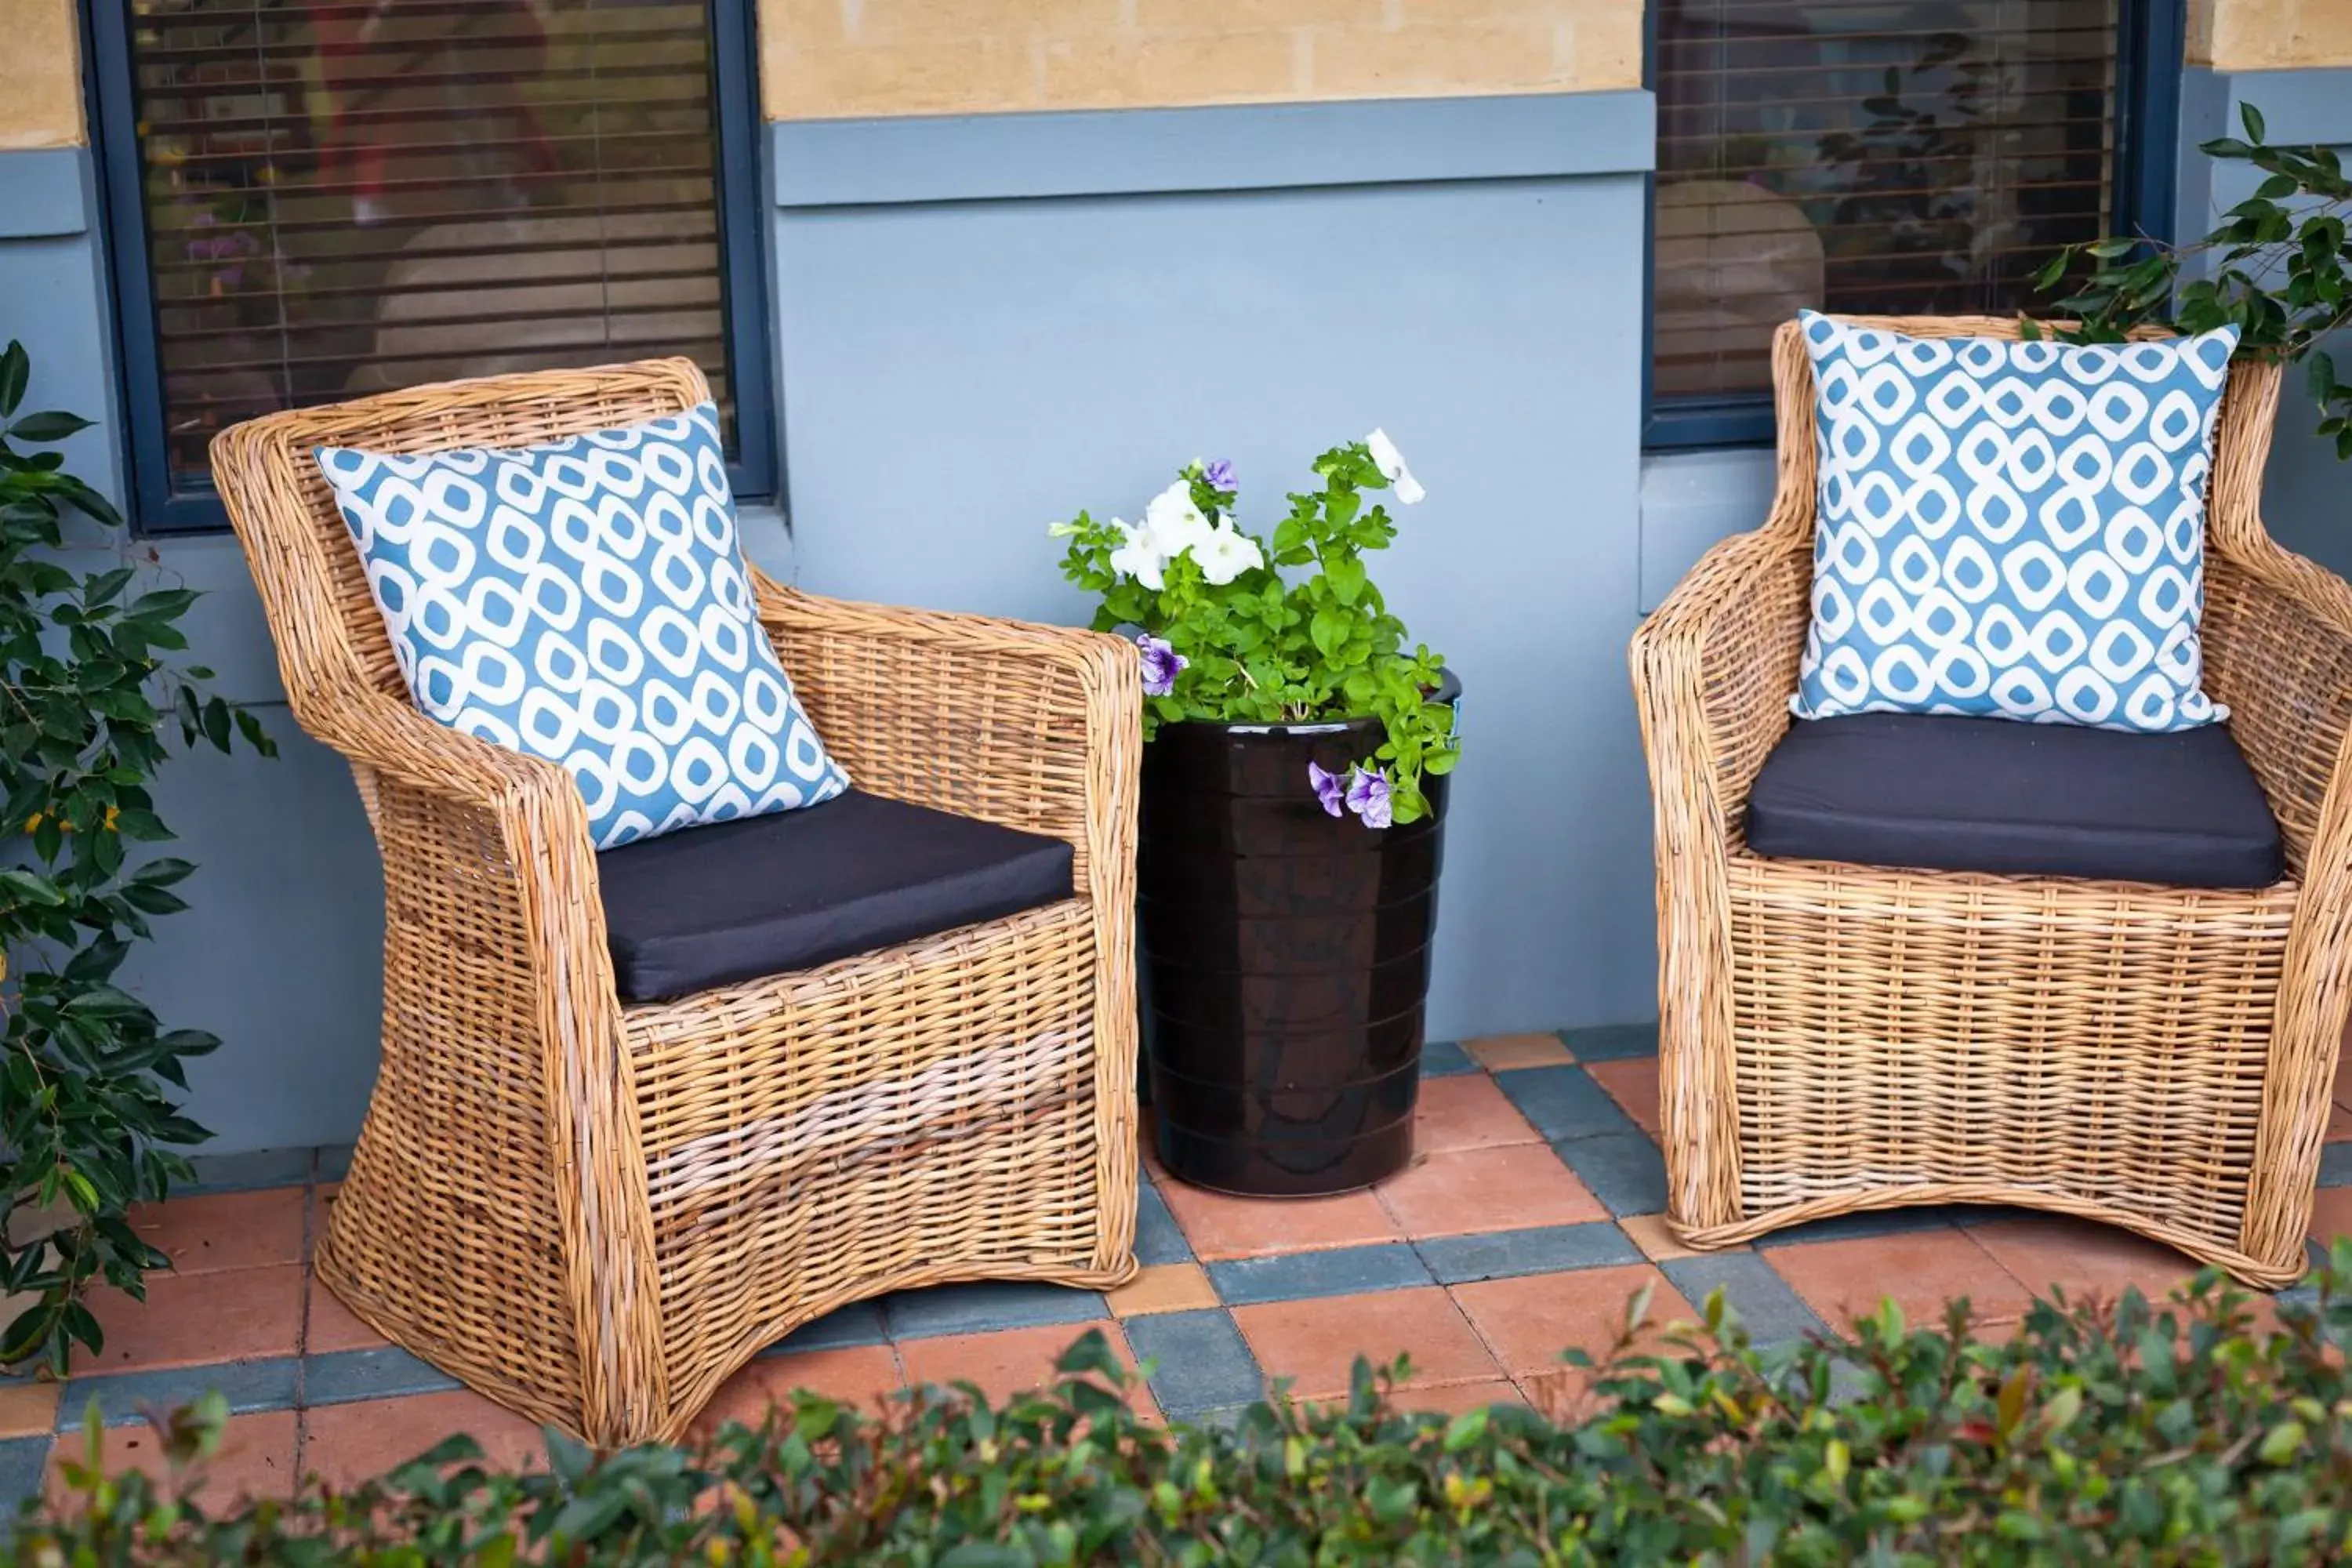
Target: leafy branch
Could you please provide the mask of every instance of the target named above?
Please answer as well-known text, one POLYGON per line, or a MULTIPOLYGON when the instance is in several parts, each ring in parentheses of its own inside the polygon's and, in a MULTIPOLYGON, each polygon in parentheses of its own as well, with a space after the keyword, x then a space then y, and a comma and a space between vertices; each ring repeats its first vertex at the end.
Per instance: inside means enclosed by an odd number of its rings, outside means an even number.
POLYGON ((1385 507, 1363 494, 1391 488, 1392 481, 1364 441, 1331 448, 1314 460, 1320 489, 1288 494, 1290 508, 1269 541, 1240 530, 1232 514, 1239 492, 1212 481, 1226 470, 1192 464, 1181 476, 1195 515, 1237 531, 1255 552, 1255 563, 1231 575, 1213 571, 1191 552, 1175 552, 1159 563, 1156 587, 1115 562, 1137 532, 1117 520, 1097 521, 1086 512, 1056 531, 1069 539, 1063 572, 1071 582, 1102 597, 1093 623, 1097 630, 1139 629, 1181 654, 1167 689, 1146 696, 1146 735, 1166 722, 1291 723, 1370 716, 1381 720, 1386 735, 1375 754, 1393 822, 1403 825, 1428 815, 1421 778, 1450 773, 1457 758, 1451 708, 1428 701, 1441 679, 1441 659, 1423 644, 1407 648, 1405 628, 1370 577, 1363 556, 1391 544, 1397 530, 1385 507))
POLYGON ((2352 216, 2352 185, 2335 150, 2318 146, 2273 146, 2258 108, 2241 105, 2244 138, 2221 138, 2203 143, 2200 151, 2220 161, 2250 163, 2265 176, 2252 195, 2225 212, 2222 223, 2197 243, 2173 247, 2142 238, 2116 237, 2069 247, 2042 268, 2035 282, 2045 292, 2056 291, 2088 259, 2090 273, 2053 307, 2074 320, 2057 330, 2069 342, 2119 342, 2136 326, 2160 326, 2189 334, 2236 325, 2241 354, 2304 364, 2306 386, 2319 411, 2318 435, 2332 437, 2339 458, 2352 461, 2352 384, 2341 380, 2326 340, 2352 321, 2352 259, 2346 247, 2347 216, 2352 216))
POLYGON ((186 1089, 184 1062, 217 1047, 206 1033, 168 1029, 114 978, 152 920, 186 907, 173 890, 195 868, 169 855, 131 860, 129 846, 171 840, 148 786, 167 755, 166 731, 228 752, 236 737, 267 756, 276 748, 253 714, 196 687, 211 671, 165 660, 188 646, 177 625, 196 595, 176 586, 132 595, 137 563, 79 574, 59 564, 66 515, 76 511, 117 531, 123 521, 102 495, 64 469, 63 453, 42 449, 89 427, 89 420, 57 411, 18 414, 31 374, 26 353, 13 342, 0 356, 0 827, 14 843, 0 863, 0 1290, 32 1300, 0 1332, 0 1363, 36 1359, 62 1373, 76 1343, 100 1349, 101 1331, 81 1298, 96 1280, 143 1296, 143 1272, 168 1265, 127 1223, 130 1205, 159 1199, 192 1173, 179 1150, 210 1135, 181 1113, 165 1089, 186 1089))

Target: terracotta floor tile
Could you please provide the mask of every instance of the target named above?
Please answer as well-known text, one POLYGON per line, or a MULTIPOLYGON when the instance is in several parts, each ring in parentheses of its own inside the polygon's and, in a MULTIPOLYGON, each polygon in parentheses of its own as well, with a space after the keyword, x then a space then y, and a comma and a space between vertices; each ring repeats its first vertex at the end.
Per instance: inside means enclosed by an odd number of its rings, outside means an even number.
POLYGON ((1129 1283, 1108 1293, 1107 1300, 1113 1315, 1120 1319, 1218 1306, 1218 1297, 1204 1270, 1197 1264, 1185 1263, 1147 1267, 1129 1283))
MULTIPOLYGON (((2347 1044, 2347 1047, 2340 1048, 2333 1086, 2333 1099, 2336 1103, 2352 1106, 2352 1044, 2347 1044)), ((2347 1043, 2352 1042, 2352 1028, 2347 1028, 2347 1043)))
POLYGON ((33 1382, 0 1385, 0 1439, 42 1435, 52 1431, 56 1424, 62 1385, 55 1382, 33 1382))
MULTIPOLYGON (((1137 1363, 1123 1334, 1114 1323, 1066 1324, 928 1338, 906 1342, 899 1349, 908 1385, 935 1384, 944 1387, 962 1381, 976 1384, 992 1402, 1000 1405, 1016 1395, 1045 1388, 1061 1381, 1054 1367, 1063 1353, 1092 1327, 1105 1331, 1116 1357, 1132 1372, 1137 1363)), ((1139 1378, 1129 1388, 1130 1405, 1139 1413, 1156 1419, 1158 1412, 1139 1378)))
POLYGON ((1353 1363, 1359 1353, 1370 1358, 1377 1368, 1391 1363, 1400 1353, 1410 1355, 1413 1368, 1408 1385, 1446 1384, 1494 1378, 1500 1370, 1446 1293, 1435 1286, 1236 1308, 1233 1316, 1268 1379, 1291 1378, 1293 1396, 1310 1401, 1346 1394, 1353 1363))
POLYGON ((1413 1239, 1580 1223, 1608 1218, 1608 1212, 1547 1144, 1534 1143, 1432 1153, 1377 1189, 1381 1200, 1405 1236, 1413 1239))
MULTIPOLYGON (((1620 1216, 1618 1226, 1653 1262, 1707 1255, 1682 1244, 1667 1226, 1664 1215, 1659 1214, 1620 1216)), ((1717 1251, 1738 1251, 1745 1248, 1729 1248, 1717 1251)))
POLYGON ((874 1412, 905 1385, 895 1352, 886 1344, 806 1352, 756 1361, 737 1372, 720 1389, 694 1425, 698 1431, 709 1431, 730 1420, 754 1426, 764 1419, 771 1405, 782 1403, 795 1390, 805 1390, 874 1412))
POLYGON ((1489 1076, 1480 1072, 1423 1080, 1420 1086, 1414 1135, 1416 1151, 1424 1153, 1543 1142, 1539 1134, 1514 1107, 1489 1076))
POLYGON ((1764 1255, 1779 1273, 1832 1330, 1843 1330, 1856 1312, 1874 1310, 1883 1298, 1894 1298, 1913 1327, 1940 1324, 1948 1300, 1968 1296, 1978 1324, 2014 1320, 2029 1307, 2032 1294, 1968 1233, 1940 1229, 1842 1240, 1802 1243, 1769 1249, 1764 1255))
MULTIPOLYGON (((291 1496, 295 1482, 297 1415, 290 1410, 231 1416, 225 1426, 220 1447, 205 1464, 189 1494, 215 1510, 242 1500, 291 1496)), ((110 1476, 136 1470, 158 1480, 165 1474, 161 1438, 151 1427, 141 1425, 108 1428, 104 1435, 102 1464, 110 1476)), ((47 1484, 50 1497, 59 1497, 67 1490, 61 1469, 68 1459, 79 1460, 85 1451, 80 1432, 61 1435, 49 1454, 47 1484)))
POLYGON ((88 1364, 87 1371, 118 1372, 148 1368, 195 1365, 297 1353, 304 1283, 301 1267, 290 1264, 182 1276, 162 1274, 147 1280, 147 1300, 143 1304, 110 1289, 93 1292, 89 1303, 104 1333, 104 1351, 88 1364))
POLYGON ((2113 1301, 2135 1285, 2151 1302, 2164 1302, 2173 1289, 2194 1277, 2200 1266, 2182 1253, 2120 1228, 2060 1215, 2017 1216, 1965 1227, 1967 1231, 2011 1275, 2037 1295, 2047 1296, 2052 1284, 2063 1285, 2070 1303, 2093 1295, 2113 1301))
POLYGON ((2326 1247, 2340 1237, 2352 1236, 2352 1187, 2321 1188, 2317 1194, 2310 1232, 2311 1237, 2326 1247))
POLYGON ((1489 1072, 1570 1064, 1574 1058, 1556 1036, 1549 1034, 1511 1034, 1478 1037, 1462 1042, 1463 1049, 1489 1072))
POLYGON ((1587 1072, 1654 1142, 1659 1138, 1658 1063, 1655 1058, 1637 1058, 1588 1064, 1587 1072))
POLYGON ((1465 1383, 1397 1390, 1393 1402, 1396 1407, 1405 1412, 1443 1414, 1452 1415, 1498 1404, 1517 1405, 1526 1403, 1518 1388, 1508 1379, 1486 1379, 1465 1383))
POLYGON ((305 1413, 304 1468, 341 1486, 382 1474, 425 1453, 449 1436, 470 1435, 492 1464, 520 1468, 544 1463, 544 1442, 537 1425, 467 1389, 312 1408, 305 1413))
POLYGON ((135 1205, 127 1218, 142 1237, 165 1253, 178 1274, 191 1275, 217 1269, 292 1264, 301 1261, 306 1194, 300 1187, 288 1187, 255 1192, 175 1196, 165 1203, 135 1205))
POLYGON ((1504 1369, 1518 1379, 1556 1376, 1563 1370, 1559 1357, 1569 1348, 1581 1348, 1598 1359, 1607 1353, 1623 1325, 1630 1300, 1645 1286, 1654 1290, 1641 1343, 1654 1342, 1655 1334, 1675 1321, 1696 1321, 1697 1315, 1653 1265, 1633 1264, 1561 1273, 1482 1281, 1453 1287, 1452 1293, 1504 1369))
POLYGON ((1368 1190, 1314 1199, 1255 1199, 1213 1193, 1170 1179, 1159 1187, 1197 1257, 1204 1262, 1397 1240, 1399 1233, 1378 1200, 1368 1190))
POLYGON ((2333 1142, 2352 1140, 2352 1108, 2337 1101, 2330 1104, 2329 1116, 2324 1132, 2324 1142, 2333 1142))
POLYGON ((389 1342, 350 1310, 322 1281, 312 1276, 309 1283, 309 1304, 304 1345, 308 1354, 380 1347, 389 1342))

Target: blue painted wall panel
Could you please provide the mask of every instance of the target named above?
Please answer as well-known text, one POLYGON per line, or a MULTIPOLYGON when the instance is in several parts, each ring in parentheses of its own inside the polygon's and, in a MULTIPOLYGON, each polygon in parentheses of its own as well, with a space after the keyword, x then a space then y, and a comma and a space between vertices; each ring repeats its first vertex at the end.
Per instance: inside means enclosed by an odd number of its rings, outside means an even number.
POLYGON ((1655 1010, 1645 790, 1623 655, 1637 613, 1643 181, 1623 174, 1556 180, 786 211, 776 231, 791 506, 802 584, 819 593, 1075 622, 1087 606, 1059 581, 1045 526, 1082 507, 1132 515, 1187 458, 1229 456, 1240 466, 1245 519, 1266 531, 1321 447, 1384 426, 1431 490, 1375 574, 1412 632, 1446 654, 1465 679, 1467 757, 1456 777, 1431 1025, 1439 1036, 1643 1018, 1655 1010))

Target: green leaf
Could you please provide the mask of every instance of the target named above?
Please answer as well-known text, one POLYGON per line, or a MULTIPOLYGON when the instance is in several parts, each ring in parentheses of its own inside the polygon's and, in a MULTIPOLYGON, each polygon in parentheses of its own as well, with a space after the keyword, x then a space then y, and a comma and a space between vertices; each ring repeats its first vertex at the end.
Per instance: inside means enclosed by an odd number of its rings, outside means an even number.
POLYGON ((51 443, 63 440, 85 429, 92 427, 92 421, 68 413, 48 411, 26 416, 15 421, 7 428, 6 434, 12 437, 28 442, 51 443))
POLYGON ((2315 348, 2308 355, 2305 376, 2306 386, 2314 401, 2326 405, 2333 396, 2336 387, 2336 368, 2331 356, 2326 351, 2315 348))
POLYGON ((2305 1426, 2298 1421, 2288 1420, 2273 1427, 2265 1434, 2257 1448, 2257 1455, 2264 1463, 2275 1466, 2284 1465, 2300 1450, 2306 1434, 2305 1426))
POLYGON ((2260 110, 2251 102, 2241 103, 2241 120, 2249 139, 2257 144, 2266 141, 2266 127, 2264 119, 2260 110))
POLYGON ((12 340, 4 353, 0 353, 0 420, 13 416, 22 400, 29 378, 29 357, 20 342, 12 340))

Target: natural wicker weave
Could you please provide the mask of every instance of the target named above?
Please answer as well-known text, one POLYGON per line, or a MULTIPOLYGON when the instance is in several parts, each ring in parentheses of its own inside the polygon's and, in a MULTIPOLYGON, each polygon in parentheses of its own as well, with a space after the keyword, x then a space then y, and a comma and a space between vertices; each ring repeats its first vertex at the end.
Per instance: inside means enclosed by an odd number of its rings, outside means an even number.
MULTIPOLYGON (((2261 890, 2194 890, 2064 879, 1959 874, 1757 858, 1743 843, 1745 800, 1763 759, 1785 731, 1808 619, 1816 492, 1812 374, 1794 323, 1774 343, 1780 436, 1777 502, 1763 528, 1717 544, 1636 634, 1631 657, 1654 785, 1661 937, 1661 1110, 1673 1229, 1691 1245, 1715 1247, 1848 1211, 1943 1202, 2019 1204, 2108 1221, 2171 1245, 2257 1286, 2281 1286, 2300 1274, 2339 1036, 2347 1020, 2347 924, 2352 924, 2352 796, 2345 741, 2352 711, 2352 587, 2269 539, 2257 504, 2281 379, 2276 365, 2240 365, 2231 375, 2209 491, 2205 678, 2267 794, 2287 840, 2288 879, 2261 890)), ((1867 319, 1923 336, 2017 335, 2013 321, 1867 319)))
POLYGON ((295 717, 350 760, 381 847, 387 902, 383 1061, 370 1111, 319 1250, 318 1272, 362 1320, 510 1409, 608 1446, 677 1436, 733 1371, 801 1323, 885 1291, 956 1280, 1020 1279, 1104 1289, 1130 1278, 1138 1176, 1132 916, 1141 688, 1133 647, 1087 632, 827 601, 754 575, 760 615, 814 724, 861 789, 1067 839, 1076 850, 1072 898, 883 952, 654 1005, 617 999, 582 797, 565 771, 433 723, 412 706, 353 548, 310 451, 327 441, 404 453, 460 446, 518 446, 676 412, 709 395, 688 360, 443 384, 254 420, 213 443, 214 471, 261 591, 295 717))

